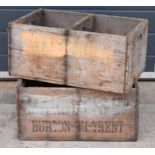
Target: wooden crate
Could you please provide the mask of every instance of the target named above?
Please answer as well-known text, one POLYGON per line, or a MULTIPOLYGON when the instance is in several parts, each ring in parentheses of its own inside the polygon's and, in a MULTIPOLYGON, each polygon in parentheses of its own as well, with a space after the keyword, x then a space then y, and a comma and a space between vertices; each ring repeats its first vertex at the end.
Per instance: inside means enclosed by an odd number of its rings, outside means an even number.
POLYGON ((87 26, 76 27, 75 30, 70 30, 68 39, 67 54, 67 65, 69 66, 67 69, 67 83, 68 85, 94 89, 99 90, 114 92, 122 94, 127 94, 131 90, 133 83, 135 83, 142 72, 144 71, 146 58, 148 24, 147 20, 122 17, 111 16, 103 15, 94 15, 92 29, 93 30, 87 32, 87 26), (86 29, 85 33, 81 28, 82 27, 82 28, 86 29))
POLYGON ((18 127, 19 131, 19 138, 22 140, 92 140, 115 141, 133 141, 137 139, 138 127, 138 97, 137 88, 132 88, 131 92, 126 96, 113 93, 108 93, 100 91, 61 86, 40 82, 25 80, 18 81, 17 94, 18 127))
POLYGON ((62 84, 79 87, 100 90, 114 92, 122 94, 126 94, 131 90, 132 86, 144 69, 145 65, 147 41, 147 34, 148 24, 147 20, 123 17, 110 16, 106 15, 92 14, 80 13, 61 11, 39 10, 40 11, 35 11, 9 24, 9 71, 11 75, 27 79, 43 81, 51 83, 62 84))
POLYGON ((51 82, 62 84, 64 83, 65 76, 66 44, 66 37, 67 29, 75 24, 79 20, 87 15, 82 13, 76 13, 60 11, 52 11, 39 9, 13 22, 9 22, 9 70, 10 74, 17 77, 21 77, 33 79, 42 81, 51 82))

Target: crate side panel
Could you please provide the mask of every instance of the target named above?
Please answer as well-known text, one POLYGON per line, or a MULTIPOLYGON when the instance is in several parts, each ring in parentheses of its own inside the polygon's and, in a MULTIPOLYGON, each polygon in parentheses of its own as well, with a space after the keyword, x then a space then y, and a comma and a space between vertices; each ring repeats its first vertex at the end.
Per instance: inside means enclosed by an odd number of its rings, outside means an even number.
POLYGON ((74 89, 60 89, 52 88, 54 89, 46 88, 34 88, 36 89, 30 88, 20 88, 19 101, 21 105, 20 114, 20 122, 21 126, 19 127, 21 132, 21 134, 20 132, 21 138, 27 139, 48 140, 62 140, 60 139, 67 140, 72 139, 72 140, 76 139, 76 124, 72 124, 76 122, 76 106, 78 98, 77 97, 74 89))
POLYGON ((127 39, 128 50, 128 54, 130 57, 130 61, 128 65, 129 65, 130 69, 130 71, 127 71, 127 75, 126 78, 128 78, 127 84, 126 87, 126 91, 128 91, 130 90, 133 83, 138 80, 139 77, 144 70, 145 68, 146 59, 147 43, 148 26, 148 22, 145 20, 143 20, 135 29, 128 34, 127 39))
POLYGON ((68 85, 78 86, 86 88, 101 90, 115 92, 119 93, 123 93, 123 86, 124 76, 125 68, 124 70, 125 62, 125 50, 126 52, 125 46, 126 44, 125 37, 121 36, 101 34, 96 34, 96 33, 77 31, 79 32, 71 31, 68 39, 67 50, 67 81, 68 85))
POLYGON ((11 66, 10 65, 11 70, 11 74, 14 75, 23 76, 34 79, 37 78, 41 80, 44 80, 57 81, 63 84, 65 77, 65 68, 64 64, 65 58, 65 41, 66 39, 64 35, 64 31, 63 30, 59 30, 53 29, 34 26, 30 26, 18 24, 14 24, 12 25, 11 34, 11 66))
POLYGON ((137 118, 138 120, 137 113, 138 113, 137 108, 137 98, 136 89, 132 89, 132 90, 128 95, 123 97, 123 96, 115 94, 111 94, 107 93, 104 94, 100 92, 90 91, 81 91, 82 97, 81 96, 80 109, 80 122, 81 120, 83 126, 82 127, 83 130, 81 130, 80 135, 81 139, 86 140, 110 140, 114 141, 118 140, 122 141, 129 140, 136 140, 137 136, 137 118))
POLYGON ((95 32, 104 33, 120 35, 124 35, 124 36, 136 26, 140 21, 137 19, 125 17, 114 16, 104 15, 97 15, 96 13, 95 17, 94 28, 95 32))
POLYGON ((137 107, 135 90, 133 90, 128 97, 124 97, 121 95, 115 94, 111 94, 98 91, 87 90, 68 88, 25 88, 19 88, 19 103, 20 107, 19 111, 20 123, 19 129, 20 127, 20 138, 27 140, 103 140, 120 141, 135 140, 137 136, 137 107))
POLYGON ((75 23, 88 15, 87 13, 75 12, 70 11, 50 10, 45 9, 44 12, 44 25, 47 26, 52 27, 63 28, 68 29, 66 28, 71 28, 75 23))

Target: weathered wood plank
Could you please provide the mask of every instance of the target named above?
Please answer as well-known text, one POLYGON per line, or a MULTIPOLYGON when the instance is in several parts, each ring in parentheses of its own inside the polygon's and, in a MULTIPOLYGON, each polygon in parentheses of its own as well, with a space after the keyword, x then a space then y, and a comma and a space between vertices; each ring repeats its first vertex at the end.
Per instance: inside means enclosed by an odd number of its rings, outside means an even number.
POLYGON ((147 43, 148 24, 148 22, 147 20, 143 20, 131 31, 127 34, 127 48, 126 69, 125 82, 125 86, 126 92, 128 92, 135 81, 137 81, 138 78, 144 70, 145 68, 146 59, 147 43))
POLYGON ((124 76, 125 68, 124 70, 125 62, 125 47, 126 39, 124 36, 120 36, 104 34, 98 34, 90 32, 83 32, 83 33, 76 31, 70 31, 69 38, 68 36, 67 57, 67 84, 70 85, 83 87, 88 88, 115 92, 122 93, 123 88, 124 76))
POLYGON ((71 28, 72 29, 77 30, 88 31, 92 31, 94 26, 94 15, 93 14, 89 14, 89 15, 84 18, 83 18, 80 20, 76 22, 75 23, 71 28))
POLYGON ((15 75, 29 77, 34 79, 36 78, 44 80, 47 80, 62 84, 64 83, 65 69, 64 63, 65 59, 65 43, 66 45, 65 39, 66 41, 65 34, 64 36, 65 31, 60 29, 59 30, 55 29, 51 29, 49 28, 45 29, 42 27, 31 26, 31 27, 27 25, 22 26, 19 24, 12 24, 11 39, 11 49, 10 62, 11 60, 10 67, 10 74, 15 75))
POLYGON ((19 85, 17 91, 18 124, 19 132, 19 138, 22 140, 96 140, 119 141, 137 140, 138 120, 138 99, 137 88, 132 89, 128 96, 120 95, 112 93, 108 93, 99 91, 90 90, 67 87, 60 87, 56 86, 44 87, 40 84, 31 86, 32 84, 27 85, 27 81, 25 81, 23 86, 19 81, 19 85))
POLYGON ((124 17, 118 16, 101 15, 97 15, 96 13, 95 18, 94 27, 94 31, 100 33, 105 33, 118 35, 122 35, 124 36, 136 26, 139 22, 139 20, 135 18, 124 17))
POLYGON ((44 26, 59 28, 69 29, 70 28, 78 21, 79 21, 83 18, 89 15, 86 13, 77 12, 67 11, 55 10, 51 10, 45 9, 44 11, 43 20, 44 26))

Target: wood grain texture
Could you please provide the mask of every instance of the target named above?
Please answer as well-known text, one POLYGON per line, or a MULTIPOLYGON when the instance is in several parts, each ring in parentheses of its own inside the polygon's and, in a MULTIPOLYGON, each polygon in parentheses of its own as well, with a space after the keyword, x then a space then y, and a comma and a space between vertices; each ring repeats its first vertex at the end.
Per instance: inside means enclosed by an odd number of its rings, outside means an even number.
POLYGON ((134 29, 127 34, 127 59, 126 57, 127 62, 126 66, 125 85, 126 92, 128 92, 135 81, 137 81, 138 78, 144 70, 145 68, 146 59, 147 45, 147 41, 148 25, 148 21, 146 20, 142 20, 134 29))
POLYGON ((21 26, 20 24, 13 24, 12 26, 11 37, 11 53, 10 57, 11 61, 10 72, 12 75, 16 75, 20 76, 24 75, 25 77, 36 78, 44 80, 47 80, 62 84, 64 83, 65 69, 64 63, 65 59, 65 40, 66 40, 64 35, 65 31, 64 30, 50 29, 51 28, 45 29, 41 26, 35 27, 37 26, 31 26, 25 25, 21 26))
POLYGON ((123 90, 124 74, 125 58, 124 60, 125 54, 125 38, 124 36, 120 36, 104 34, 100 34, 85 32, 81 33, 77 31, 70 31, 70 34, 68 39, 67 54, 68 55, 67 60, 67 66, 68 64, 67 73, 67 84, 70 85, 100 90, 122 93, 123 90))
POLYGON ((84 17, 80 20, 79 20, 76 22, 75 23, 70 29, 78 30, 85 31, 91 31, 93 29, 94 23, 94 15, 92 14, 90 14, 84 17))
POLYGON ((89 28, 87 29, 88 26, 85 23, 86 29, 81 23, 81 27, 75 29, 77 31, 71 30, 68 38, 67 55, 67 66, 68 64, 67 73, 67 84, 78 87, 82 87, 106 91, 114 92, 122 94, 127 94, 131 89, 133 84, 144 70, 145 66, 146 53, 147 45, 147 34, 148 24, 147 20, 139 19, 124 17, 109 16, 105 15, 94 15, 92 24, 89 21, 89 28))
POLYGON ((126 36, 127 33, 133 29, 134 29, 134 28, 139 22, 139 20, 135 18, 124 17, 118 16, 101 15, 97 15, 96 13, 95 18, 94 27, 94 31, 100 33, 106 33, 110 34, 121 35, 126 36))
POLYGON ((137 88, 132 89, 128 96, 120 95, 112 93, 108 93, 99 91, 82 89, 68 87, 37 87, 37 85, 31 87, 31 85, 27 86, 22 86, 19 82, 17 90, 17 98, 18 118, 19 138, 22 140, 94 140, 117 141, 137 140, 138 120, 138 99, 137 88))
POLYGON ((61 84, 65 84, 66 75, 65 70, 66 72, 66 43, 67 37, 66 39, 67 28, 73 26, 77 20, 87 15, 86 13, 74 13, 66 11, 52 11, 39 9, 22 17, 15 21, 9 24, 9 74, 19 77, 38 80, 43 81, 61 84))
POLYGON ((44 16, 43 21, 43 25, 45 26, 58 28, 69 29, 74 26, 75 23, 88 16, 88 14, 86 13, 76 12, 68 11, 56 10, 52 10, 44 9, 43 18, 44 16))
POLYGON ((9 61, 10 74, 22 78, 42 81, 59 84, 65 84, 71 86, 93 89, 122 94, 128 94, 131 89, 133 84, 144 70, 147 44, 147 31, 148 25, 146 20, 125 17, 121 17, 102 15, 81 13, 60 11, 39 10, 29 14, 10 24, 10 30, 9 61))

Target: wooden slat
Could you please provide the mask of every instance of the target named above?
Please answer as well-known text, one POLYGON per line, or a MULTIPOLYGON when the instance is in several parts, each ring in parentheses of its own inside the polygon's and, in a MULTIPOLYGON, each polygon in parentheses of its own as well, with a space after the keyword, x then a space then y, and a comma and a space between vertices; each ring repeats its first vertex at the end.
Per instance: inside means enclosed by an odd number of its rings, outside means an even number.
MULTIPOLYGON (((146 81, 148 80, 151 81, 149 80, 154 81, 155 79, 155 72, 143 72, 139 78, 138 81, 146 81)), ((3 81, 8 80, 16 80, 18 79, 14 77, 9 75, 8 71, 0 71, 0 80, 5 80, 3 81)))
POLYGON ((50 10, 46 9, 44 11, 44 17, 43 22, 44 20, 44 26, 59 28, 68 29, 72 27, 76 22, 82 19, 87 16, 89 15, 86 13, 75 12, 69 11, 54 10, 50 10))
MULTIPOLYGON (((94 13, 99 13, 112 15, 123 16, 133 17, 142 18, 147 18, 149 21, 149 32, 155 32, 154 28, 155 26, 154 17, 155 19, 155 9, 149 10, 149 9, 144 11, 140 9, 141 10, 136 10, 130 9, 124 10, 120 9, 122 10, 109 9, 109 10, 105 8, 99 10, 95 9, 90 10, 88 9, 82 9, 82 6, 81 9, 75 11, 77 11, 89 12, 94 13)), ((7 29, 7 25, 10 20, 13 20, 28 13, 33 10, 31 8, 23 9, 25 8, 21 9, 20 8, 18 9, 1 9, 0 12, 0 16, 2 20, 0 26, 0 31, 6 31, 7 29)), ((73 10, 74 10, 74 8, 70 9, 73 10)), ((55 9, 57 9, 56 7, 55 9)))
MULTIPOLYGON (((1 46, 0 51, 0 55, 3 55, 1 54, 6 55, 7 55, 8 51, 7 50, 7 32, 0 32, 0 48, 1 46)), ((147 51, 147 55, 155 55, 155 49, 154 51, 155 47, 155 43, 154 45, 155 39, 155 33, 148 33, 148 42, 147 51)))
POLYGON ((125 88, 128 93, 130 89, 135 81, 137 81, 138 78, 144 70, 145 68, 146 59, 147 43, 148 24, 148 22, 147 20, 143 20, 131 31, 127 34, 127 53, 126 62, 127 66, 126 67, 125 84, 125 88))
POLYGON ((144 10, 139 11, 127 10, 128 11, 124 10, 120 11, 122 10, 80 10, 82 11, 90 13, 95 13, 104 14, 118 16, 123 16, 137 18, 148 19, 149 23, 149 29, 148 27, 149 33, 154 33, 155 31, 154 26, 155 28, 155 24, 154 20, 155 16, 155 11, 142 11, 144 10))

